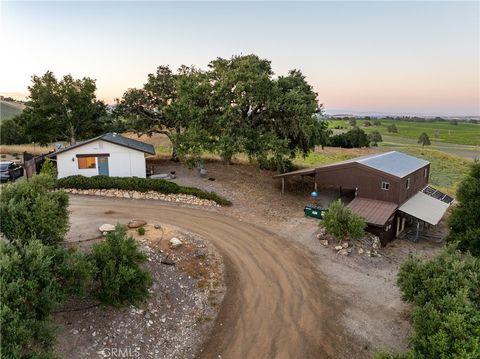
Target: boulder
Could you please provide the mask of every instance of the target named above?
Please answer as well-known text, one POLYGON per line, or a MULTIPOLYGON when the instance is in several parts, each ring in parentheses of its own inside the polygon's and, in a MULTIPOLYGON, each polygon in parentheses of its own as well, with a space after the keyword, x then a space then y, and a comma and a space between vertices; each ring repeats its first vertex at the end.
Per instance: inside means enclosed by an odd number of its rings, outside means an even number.
POLYGON ((344 248, 344 249, 349 247, 349 246, 348 242, 343 242, 342 244, 342 248, 344 248))
POLYGON ((363 248, 359 248, 358 250, 358 254, 363 254, 364 253, 364 249, 363 248))
POLYGON ((128 228, 138 228, 143 226, 147 224, 147 222, 143 220, 135 219, 134 219, 128 223, 128 228))
POLYGON ((347 249, 342 249, 338 251, 337 254, 339 254, 345 256, 349 255, 349 253, 347 249))
POLYGON ((181 246, 183 245, 181 244, 183 244, 181 240, 175 237, 174 237, 170 239, 170 246, 173 248, 177 248, 181 246))
POLYGON ((154 227, 156 229, 161 229, 161 225, 159 224, 155 224, 154 227))
POLYGON ((115 230, 115 226, 111 224, 104 224, 99 227, 99 231, 103 233, 106 232, 111 232, 115 230))
POLYGON ((328 240, 320 240, 320 244, 322 244, 324 246, 328 246, 328 240))
POLYGON ((335 246, 335 248, 334 246, 335 250, 339 251, 343 249, 343 247, 341 246, 335 246))

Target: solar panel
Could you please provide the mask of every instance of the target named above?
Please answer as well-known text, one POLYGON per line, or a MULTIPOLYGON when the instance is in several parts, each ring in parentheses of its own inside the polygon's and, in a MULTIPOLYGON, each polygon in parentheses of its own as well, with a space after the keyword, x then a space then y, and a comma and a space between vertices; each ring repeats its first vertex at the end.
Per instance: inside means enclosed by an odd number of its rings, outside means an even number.
POLYGON ((454 200, 452 197, 438 190, 431 186, 427 186, 421 191, 424 193, 430 196, 448 204, 451 204, 454 200))

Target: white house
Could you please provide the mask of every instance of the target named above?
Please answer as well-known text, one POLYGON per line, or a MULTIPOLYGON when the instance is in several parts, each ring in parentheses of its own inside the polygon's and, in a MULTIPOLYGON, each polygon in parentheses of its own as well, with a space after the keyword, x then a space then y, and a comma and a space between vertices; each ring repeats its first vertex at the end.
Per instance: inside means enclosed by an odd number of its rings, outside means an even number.
POLYGON ((145 154, 155 155, 155 151, 152 145, 139 141, 124 137, 115 133, 107 133, 107 134, 90 139, 58 151, 53 154, 56 158, 57 163, 58 177, 59 178, 75 175, 92 176, 101 175, 121 177, 129 177, 133 176, 146 178, 146 167, 145 154))

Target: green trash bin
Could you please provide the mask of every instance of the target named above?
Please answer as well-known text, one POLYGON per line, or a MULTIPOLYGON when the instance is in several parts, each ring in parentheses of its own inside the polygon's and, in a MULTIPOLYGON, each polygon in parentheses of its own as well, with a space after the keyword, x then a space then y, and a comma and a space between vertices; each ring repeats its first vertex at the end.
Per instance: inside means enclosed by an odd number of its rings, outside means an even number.
POLYGON ((308 205, 304 207, 304 212, 306 216, 319 219, 322 219, 324 214, 327 210, 327 209, 320 207, 319 207, 312 205, 308 205))

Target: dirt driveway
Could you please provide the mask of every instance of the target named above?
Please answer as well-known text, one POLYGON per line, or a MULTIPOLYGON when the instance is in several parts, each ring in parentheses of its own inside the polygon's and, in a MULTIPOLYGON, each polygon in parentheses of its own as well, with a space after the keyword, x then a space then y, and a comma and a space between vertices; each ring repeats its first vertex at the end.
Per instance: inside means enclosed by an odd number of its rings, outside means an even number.
POLYGON ((344 328, 341 321, 343 302, 330 289, 324 276, 315 266, 310 253, 298 245, 277 236, 257 226, 218 213, 197 208, 186 208, 153 201, 110 199, 79 196, 70 196, 70 203, 72 228, 71 233, 82 231, 85 236, 96 233, 97 224, 108 222, 124 222, 134 217, 157 223, 163 223, 178 226, 199 234, 213 243, 225 258, 227 291, 211 336, 200 356, 207 358, 325 358, 367 357, 367 353, 344 328))

